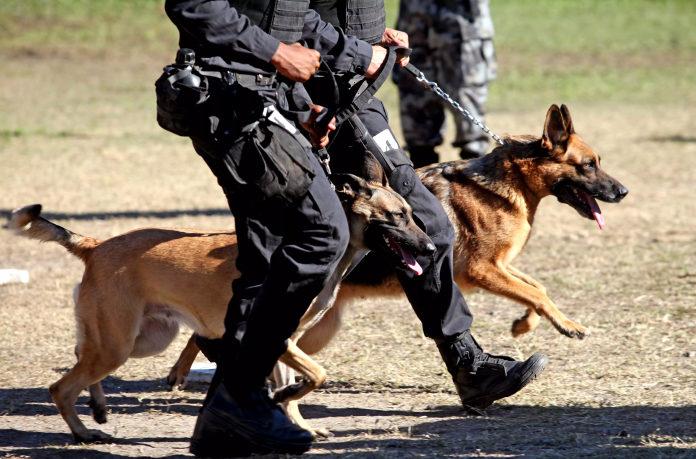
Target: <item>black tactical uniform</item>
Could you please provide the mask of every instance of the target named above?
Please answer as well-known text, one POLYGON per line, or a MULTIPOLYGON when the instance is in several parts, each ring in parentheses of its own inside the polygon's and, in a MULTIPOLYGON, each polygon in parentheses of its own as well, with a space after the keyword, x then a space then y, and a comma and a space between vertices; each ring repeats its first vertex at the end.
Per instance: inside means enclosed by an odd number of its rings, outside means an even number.
MULTIPOLYGON (((344 281, 344 285, 353 282, 378 284, 394 270, 413 308, 423 325, 424 334, 436 341, 439 350, 453 378, 462 402, 467 405, 485 407, 497 400, 514 394, 543 370, 547 362, 547 357, 537 353, 522 363, 508 357, 494 356, 484 353, 469 332, 472 321, 472 315, 453 277, 453 249, 456 233, 440 202, 421 182, 407 156, 399 146, 389 126, 387 113, 381 101, 373 97, 352 117, 347 120, 332 138, 329 150, 333 171, 360 174, 358 159, 366 148, 378 159, 387 173, 391 187, 401 194, 412 207, 415 220, 438 248, 434 255, 416 257, 424 272, 420 276, 399 266, 390 267, 384 257, 376 253, 369 253, 344 281)), ((350 7, 361 0, 325 0, 312 0, 309 6, 319 12, 322 19, 372 44, 380 43, 384 27, 384 0, 364 0, 373 4, 371 14, 362 26, 351 20, 350 7), (341 14, 347 7, 349 14, 341 14)), ((304 84, 311 98, 320 105, 329 104, 324 99, 331 93, 318 77, 304 84)), ((343 72, 338 75, 344 98, 358 85, 363 84, 363 78, 350 72, 343 72)))
POLYGON ((236 264, 242 276, 232 283, 234 293, 225 321, 226 330, 216 378, 198 420, 192 443, 193 454, 227 456, 276 451, 297 454, 306 451, 311 444, 311 434, 292 424, 265 392, 265 381, 313 298, 322 290, 347 246, 349 233, 342 207, 316 157, 309 152, 315 177, 305 194, 289 204, 276 201, 252 202, 237 194, 228 161, 230 148, 244 138, 242 132, 269 109, 299 110, 304 103, 302 86, 278 77, 270 61, 282 41, 289 44, 304 40, 307 47, 318 50, 333 71, 365 74, 373 54, 370 46, 321 21, 317 13, 308 9, 308 2, 293 0, 260 1, 230 0, 167 0, 165 6, 167 14, 180 31, 180 46, 195 50, 197 63, 208 73, 219 72, 224 78, 219 81, 211 80, 211 86, 238 82, 226 94, 245 94, 244 98, 235 102, 230 118, 245 126, 220 126, 213 132, 192 136, 194 148, 206 161, 226 193, 235 220, 239 252, 236 264))

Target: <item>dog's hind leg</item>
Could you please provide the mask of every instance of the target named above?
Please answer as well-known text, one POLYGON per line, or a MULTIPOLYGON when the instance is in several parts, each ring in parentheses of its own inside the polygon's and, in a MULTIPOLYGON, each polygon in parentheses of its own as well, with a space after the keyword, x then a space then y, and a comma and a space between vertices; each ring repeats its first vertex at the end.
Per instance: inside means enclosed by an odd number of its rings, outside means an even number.
MULTIPOLYGON (((89 386, 93 397, 103 395, 99 381, 110 374, 127 360, 127 354, 117 355, 110 355, 105 349, 102 354, 98 349, 87 351, 87 346, 83 346, 80 353, 81 358, 71 371, 49 388, 52 397, 61 415, 68 425, 77 443, 107 442, 113 440, 109 435, 97 430, 88 430, 79 418, 75 406, 78 397, 84 388, 89 386), (94 393, 91 389, 95 384, 99 386, 94 388, 94 393)), ((105 411, 105 399, 103 399, 105 411)))
MULTIPOLYGON (((59 380, 50 386, 49 390, 58 410, 70 429, 77 443, 107 442, 113 439, 105 433, 97 430, 88 430, 78 416, 75 405, 80 394, 85 388, 89 386, 95 419, 99 422, 107 420, 102 413, 106 413, 106 402, 100 381, 122 365, 128 358, 134 344, 138 324, 133 318, 119 313, 132 304, 105 300, 116 296, 105 296, 93 288, 84 289, 84 282, 78 296, 75 311, 78 341, 75 352, 78 360, 75 366, 59 380)), ((89 278, 88 270, 84 278, 89 278)))
POLYGON ((187 380, 191 367, 195 360, 200 350, 195 340, 194 334, 192 334, 186 346, 182 351, 177 362, 171 369, 166 381, 169 386, 173 389, 178 385, 178 390, 184 390, 187 384, 187 380))
POLYGON ((90 398, 88 404, 93 418, 97 423, 102 424, 106 423, 107 421, 106 398, 100 381, 89 386, 90 398))

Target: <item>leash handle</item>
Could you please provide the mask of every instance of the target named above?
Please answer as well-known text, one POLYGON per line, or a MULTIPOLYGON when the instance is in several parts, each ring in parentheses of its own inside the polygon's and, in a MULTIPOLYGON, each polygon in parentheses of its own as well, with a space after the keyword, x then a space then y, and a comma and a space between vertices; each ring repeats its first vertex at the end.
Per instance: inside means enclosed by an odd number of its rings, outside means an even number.
POLYGON ((394 47, 396 53, 400 56, 404 58, 410 57, 412 50, 411 48, 403 47, 394 47))

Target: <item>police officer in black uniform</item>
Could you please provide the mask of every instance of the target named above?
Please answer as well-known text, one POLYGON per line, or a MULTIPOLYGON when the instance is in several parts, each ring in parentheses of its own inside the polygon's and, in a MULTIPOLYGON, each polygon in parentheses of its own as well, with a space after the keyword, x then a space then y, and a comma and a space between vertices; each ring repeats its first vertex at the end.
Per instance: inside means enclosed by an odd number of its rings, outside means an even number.
MULTIPOLYGON (((217 372, 194 432, 191 451, 198 455, 236 455, 271 452, 301 453, 309 448, 312 435, 292 425, 262 388, 278 357, 285 351, 285 338, 291 336, 307 306, 324 285, 347 243, 347 229, 336 197, 331 191, 316 158, 311 159, 317 176, 306 194, 285 208, 270 204, 250 207, 227 186, 228 170, 222 159, 230 145, 225 132, 193 139, 195 148, 212 169, 229 198, 230 207, 235 217, 240 251, 237 264, 242 276, 233 282, 234 295, 225 320, 226 331, 217 372)), ((307 9, 310 1, 276 0, 256 1, 232 0, 167 0, 166 11, 181 33, 180 45, 194 49, 205 69, 226 71, 265 104, 287 110, 297 109, 304 89, 287 82, 307 80, 318 69, 317 49, 337 76, 344 93, 354 97, 364 77, 375 77, 386 57, 386 50, 369 44, 408 45, 405 34, 385 28, 384 0, 314 0, 311 5, 323 15, 307 9), (302 38, 309 49, 294 43, 302 38)), ((373 98, 335 134, 330 152, 335 171, 358 172, 353 163, 367 149, 378 158, 389 175, 390 185, 410 202, 417 220, 438 247, 435 256, 418 259, 425 272, 419 277, 398 267, 390 267, 379 255, 369 254, 370 262, 359 264, 349 278, 378 282, 393 268, 423 325, 426 336, 434 339, 451 374, 463 403, 482 408, 521 389, 546 367, 546 357, 538 354, 523 362, 485 354, 468 331, 473 318, 452 276, 454 230, 438 200, 423 186, 390 130, 384 105, 373 98)), ((327 145, 327 131, 316 128, 321 106, 312 106, 310 118, 304 123, 317 147, 327 145)), ((314 101, 322 105, 326 93, 310 79, 307 88, 314 101)), ((245 107, 255 103, 236 104, 245 107)))
POLYGON ((180 31, 180 46, 194 51, 203 76, 208 76, 211 102, 223 98, 209 131, 192 133, 193 146, 213 171, 226 194, 235 220, 239 252, 236 264, 242 275, 231 284, 234 292, 225 320, 226 331, 215 377, 197 421, 190 450, 198 456, 239 456, 274 452, 300 454, 311 447, 312 434, 292 424, 279 407, 270 400, 264 383, 313 298, 322 290, 347 246, 348 228, 342 208, 317 158, 308 151, 310 146, 283 114, 297 114, 296 121, 313 130, 313 140, 325 145, 327 127, 317 128, 321 107, 311 106, 301 85, 317 71, 321 54, 332 71, 372 76, 379 70, 385 53, 374 53, 372 46, 346 34, 321 20, 316 12, 308 9, 309 0, 166 0, 165 11, 180 31), (263 196, 267 190, 279 184, 279 180, 253 181, 272 172, 248 159, 277 154, 293 156, 295 163, 309 162, 309 169, 296 168, 307 188, 298 190, 293 181, 275 196, 263 196), (270 147, 263 141, 271 138, 270 147))
MULTIPOLYGON (((389 267, 387 259, 376 253, 368 253, 344 281, 344 285, 353 282, 379 284, 393 269, 423 326, 424 334, 435 341, 451 375, 463 404, 484 409, 495 401, 516 393, 543 371, 548 361, 547 356, 535 354, 525 361, 517 361, 509 357, 489 355, 482 350, 469 331, 473 319, 461 292, 453 278, 453 248, 455 240, 455 231, 438 199, 426 189, 414 171, 413 165, 398 144, 389 126, 387 113, 380 99, 371 97, 359 111, 345 122, 333 136, 329 149, 334 172, 349 172, 360 176, 359 159, 367 149, 379 160, 388 175, 390 184, 413 208, 413 217, 438 248, 434 255, 416 257, 424 272, 421 276, 401 266, 389 267)), ((385 13, 383 0, 311 0, 310 7, 318 12, 323 20, 370 43, 389 43, 408 47, 408 37, 405 33, 385 28, 385 13), (369 13, 359 17, 350 7, 368 8, 369 13)), ((350 72, 340 72, 337 76, 343 90, 342 98, 355 93, 353 88, 364 83, 364 77, 350 72)), ((312 99, 321 105, 330 93, 320 79, 314 78, 305 85, 312 99)))

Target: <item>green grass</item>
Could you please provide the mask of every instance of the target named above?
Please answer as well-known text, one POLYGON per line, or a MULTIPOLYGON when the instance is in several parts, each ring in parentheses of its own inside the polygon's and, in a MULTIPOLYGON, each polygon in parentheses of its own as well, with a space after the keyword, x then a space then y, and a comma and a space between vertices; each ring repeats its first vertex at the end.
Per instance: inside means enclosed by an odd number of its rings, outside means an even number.
POLYGON ((20 50, 40 48, 46 51, 62 50, 89 51, 101 53, 113 50, 120 54, 130 52, 156 52, 176 46, 177 35, 176 30, 164 13, 164 0, 2 0, 0 4, 0 48, 7 50, 20 50))
MULTIPOLYGON (((696 54, 696 2, 688 0, 492 0, 491 7, 496 29, 496 44, 500 65, 499 79, 491 85, 489 110, 528 108, 547 105, 551 102, 596 103, 694 103, 696 98, 696 54)), ((75 54, 160 54, 176 48, 176 30, 163 12, 163 0, 4 0, 0 4, 0 49, 2 53, 75 54)), ((398 12, 398 0, 387 0, 388 24, 395 24, 398 12)), ((382 94, 389 106, 395 107, 397 97, 394 88, 385 88, 382 94)))

